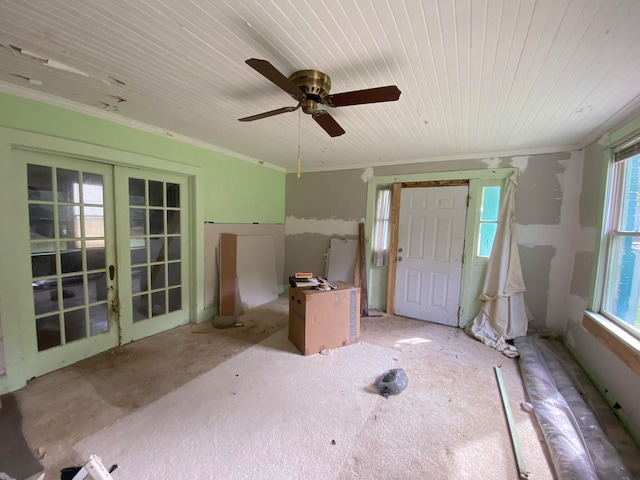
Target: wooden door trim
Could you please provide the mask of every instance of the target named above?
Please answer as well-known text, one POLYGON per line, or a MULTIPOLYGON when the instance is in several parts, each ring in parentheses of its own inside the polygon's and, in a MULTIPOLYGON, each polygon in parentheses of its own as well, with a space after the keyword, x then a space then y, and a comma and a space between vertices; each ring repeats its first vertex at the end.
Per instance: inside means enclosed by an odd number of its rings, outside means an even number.
POLYGON ((394 313, 394 304, 395 288, 397 261, 398 233, 400 204, 402 183, 394 183, 392 188, 391 207, 391 214, 390 243, 388 259, 387 300, 387 307, 386 311, 389 315, 394 313))
POLYGON ((414 188, 433 187, 456 186, 464 186, 469 185, 469 179, 455 179, 453 180, 431 181, 402 182, 400 184, 402 188, 414 188))

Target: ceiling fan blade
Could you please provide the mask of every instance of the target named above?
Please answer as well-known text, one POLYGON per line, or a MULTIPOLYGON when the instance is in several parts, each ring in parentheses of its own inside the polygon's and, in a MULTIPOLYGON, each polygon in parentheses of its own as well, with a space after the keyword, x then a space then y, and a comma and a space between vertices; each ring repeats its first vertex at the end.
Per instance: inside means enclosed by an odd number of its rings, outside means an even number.
POLYGON ((395 85, 390 86, 380 87, 340 93, 328 96, 324 103, 329 106, 336 107, 382 102, 395 101, 399 99, 401 92, 395 85))
POLYGON ((245 61, 245 63, 276 85, 291 95, 298 100, 302 100, 304 96, 303 92, 298 87, 279 71, 268 61, 259 59, 252 58, 245 61))
POLYGON ((247 117, 241 118, 238 120, 244 122, 248 122, 260 119, 265 118, 284 113, 292 112, 298 109, 299 105, 295 107, 285 107, 255 115, 247 117))
POLYGON ((312 115, 314 120, 332 137, 340 136, 346 132, 327 111, 319 110, 312 115))

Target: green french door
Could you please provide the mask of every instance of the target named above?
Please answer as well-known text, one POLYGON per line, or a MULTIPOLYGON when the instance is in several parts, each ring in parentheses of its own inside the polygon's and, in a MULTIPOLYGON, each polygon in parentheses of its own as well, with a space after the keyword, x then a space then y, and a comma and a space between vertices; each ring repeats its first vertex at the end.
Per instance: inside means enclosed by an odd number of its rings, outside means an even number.
POLYGON ((29 231, 32 304, 24 307, 24 318, 32 319, 25 325, 27 352, 33 375, 37 376, 117 346, 188 322, 189 285, 186 264, 188 257, 188 179, 184 177, 133 169, 59 155, 28 151, 15 151, 15 156, 24 162, 26 173, 26 191, 29 231))
POLYGON ((126 313, 127 321, 122 324, 122 337, 125 342, 139 339, 188 322, 188 298, 189 286, 187 266, 189 257, 188 214, 188 178, 180 176, 120 167, 116 171, 116 210, 118 214, 118 257, 120 261, 120 309, 126 313))
POLYGON ((63 156, 31 152, 16 152, 26 163, 30 251, 30 268, 32 276, 32 321, 29 326, 32 362, 36 375, 40 375, 113 347, 119 343, 119 331, 117 305, 118 287, 115 275, 116 262, 112 167, 104 164, 83 161, 63 156))

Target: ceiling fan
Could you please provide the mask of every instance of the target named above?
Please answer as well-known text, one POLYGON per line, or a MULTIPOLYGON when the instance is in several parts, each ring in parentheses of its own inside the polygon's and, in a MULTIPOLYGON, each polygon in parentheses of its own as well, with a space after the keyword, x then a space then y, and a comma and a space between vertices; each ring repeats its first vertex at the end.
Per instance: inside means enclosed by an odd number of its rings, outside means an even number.
POLYGON ((394 85, 346 92, 335 94, 330 94, 331 80, 329 76, 322 72, 314 70, 303 70, 295 72, 288 77, 285 76, 266 60, 251 58, 244 62, 290 95, 298 102, 297 106, 286 107, 239 119, 239 121, 247 122, 295 111, 301 108, 304 113, 310 114, 317 123, 332 137, 340 136, 345 133, 344 129, 340 126, 327 110, 319 109, 318 105, 337 107, 392 101, 398 101, 401 91, 394 85))

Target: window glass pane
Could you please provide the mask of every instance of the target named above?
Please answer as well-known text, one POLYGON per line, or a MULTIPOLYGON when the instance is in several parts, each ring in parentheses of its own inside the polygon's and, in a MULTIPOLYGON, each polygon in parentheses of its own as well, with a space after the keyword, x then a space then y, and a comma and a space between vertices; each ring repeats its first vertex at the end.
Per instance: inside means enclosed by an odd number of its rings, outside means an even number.
POLYGON ((137 236, 146 234, 146 210, 137 208, 130 208, 130 236, 137 236))
POLYGON ((58 304, 57 300, 58 296, 57 289, 57 281, 54 277, 53 279, 45 279, 33 281, 32 285, 34 300, 35 313, 36 315, 44 313, 51 312, 58 310, 58 304))
POLYGON ((604 310, 630 326, 640 329, 640 324, 638 312, 640 291, 640 237, 622 236, 615 235, 612 240, 610 256, 608 260, 609 269, 607 285, 605 289, 604 310))
POLYGON ((104 269, 106 266, 105 247, 93 247, 86 249, 87 255, 87 269, 90 270, 104 269))
POLYGON ((152 294, 152 316, 154 317, 162 315, 166 313, 165 300, 165 290, 157 292, 152 294))
POLYGON ((108 331, 108 307, 106 303, 90 307, 89 311, 90 319, 90 334, 91 336, 108 331))
POLYGON ((636 155, 620 163, 617 168, 624 168, 624 190, 622 196, 622 208, 620 222, 621 230, 631 232, 635 232, 640 231, 640 219, 639 200, 638 196, 640 192, 640 155, 636 155))
POLYGON ((165 280, 165 264, 157 264, 151 267, 151 281, 152 289, 165 288, 166 285, 165 280))
POLYGON ((60 238, 78 238, 82 236, 80 225, 80 206, 58 206, 58 225, 60 238))
POLYGON ((145 295, 134 296, 132 300, 133 302, 133 323, 149 318, 148 313, 148 300, 149 296, 145 294, 145 295))
POLYGON ((165 232, 164 215, 164 210, 154 210, 149 210, 150 228, 150 234, 162 234, 165 232))
POLYGON ((75 242, 67 242, 61 243, 61 263, 62 273, 66 273, 79 272, 83 270, 82 251, 81 249, 77 248, 75 242))
POLYGON ((101 273, 96 273, 87 275, 88 289, 89 299, 89 303, 93 303, 101 301, 105 301, 107 298, 107 284, 106 271, 101 273))
POLYGON ((31 249, 32 273, 33 277, 56 275, 56 257, 55 252, 50 251, 47 244, 35 243, 31 243, 31 249))
POLYGON ((29 200, 44 201, 53 201, 52 184, 52 169, 49 167, 34 165, 29 164, 27 167, 29 200))
POLYGON ((181 309, 181 288, 175 288, 169 290, 169 313, 181 309))
POLYGON ((171 234, 175 234, 180 233, 180 211, 174 210, 167 210, 167 233, 171 234))
POLYGON ((136 267, 131 269, 132 293, 137 293, 146 291, 148 283, 147 276, 147 266, 142 266, 140 267, 136 267))
POLYGON ((64 313, 65 331, 65 343, 69 343, 86 337, 85 308, 64 313))
POLYGON ((29 204, 30 239, 54 238, 55 234, 54 225, 54 209, 53 205, 35 204, 29 204))
POLYGON ((146 239, 142 238, 137 239, 130 239, 131 262, 133 265, 145 263, 147 262, 147 248, 146 239))
POLYGON ((489 186, 487 187, 483 187, 483 191, 481 209, 481 221, 496 222, 498 218, 500 195, 500 186, 489 186))
POLYGON ((155 181, 149 181, 149 206, 164 206, 163 196, 164 192, 163 183, 155 181))
POLYGON ((481 223, 480 228, 480 232, 478 244, 478 257, 489 257, 490 255, 497 228, 497 223, 481 223))
POLYGON ((85 237, 104 237, 104 209, 101 207, 84 207, 84 233, 85 237))
POLYGON ((180 248, 181 240, 179 236, 177 237, 168 237, 168 260, 176 260, 180 259, 180 248))
POLYGON ((163 261, 165 257, 164 246, 164 237, 151 237, 150 240, 150 261, 153 262, 159 261, 163 261))
POLYGON ((64 308, 68 308, 85 304, 84 303, 84 279, 82 275, 66 277, 62 278, 62 286, 63 304, 64 308))
POLYGON ((167 183, 166 185, 167 203, 166 207, 180 207, 180 186, 177 184, 167 183))
POLYGON ((141 179, 131 178, 129 180, 129 205, 145 205, 145 180, 141 179))
POLYGON ((86 204, 103 205, 103 180, 102 175, 90 173, 83 173, 83 196, 82 201, 86 204))
POLYGON ((45 350, 57 346, 61 344, 60 329, 59 317, 56 313, 56 315, 36 319, 37 342, 39 351, 45 350))
POLYGON ((175 286, 181 284, 181 261, 176 263, 170 263, 168 266, 168 286, 175 286))
POLYGON ((57 169, 56 173, 57 179, 57 194, 58 202, 73 203, 80 203, 79 192, 79 173, 73 170, 57 169))

